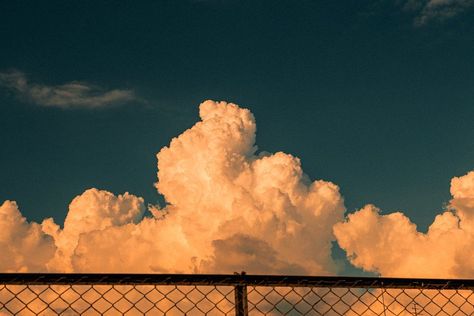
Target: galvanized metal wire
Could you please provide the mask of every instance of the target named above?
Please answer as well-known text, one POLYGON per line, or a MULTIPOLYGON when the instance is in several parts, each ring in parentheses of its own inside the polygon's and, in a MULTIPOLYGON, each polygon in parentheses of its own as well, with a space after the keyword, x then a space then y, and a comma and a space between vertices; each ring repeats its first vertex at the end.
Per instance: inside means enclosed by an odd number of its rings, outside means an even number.
POLYGON ((138 274, 39 274, 8 273, 0 275, 0 315, 239 315, 345 315, 364 316, 381 315, 385 316, 402 315, 474 315, 474 280, 410 279, 347 277, 276 276, 238 274, 234 275, 138 274))

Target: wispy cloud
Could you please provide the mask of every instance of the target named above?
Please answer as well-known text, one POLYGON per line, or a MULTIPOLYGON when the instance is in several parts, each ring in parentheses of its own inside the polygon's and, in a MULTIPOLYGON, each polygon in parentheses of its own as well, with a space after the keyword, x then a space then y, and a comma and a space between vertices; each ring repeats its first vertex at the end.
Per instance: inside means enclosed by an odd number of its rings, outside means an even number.
POLYGON ((107 90, 95 85, 84 82, 75 81, 59 85, 48 85, 29 82, 27 77, 23 72, 17 71, 11 71, 9 72, 0 72, 0 85, 15 92, 21 98, 38 105, 47 107, 70 108, 102 108, 125 103, 137 99, 133 91, 119 89, 107 90))
POLYGON ((414 22, 415 26, 422 26, 435 21, 443 21, 453 17, 465 11, 474 6, 474 0, 408 0, 404 2, 404 9, 411 11, 416 12, 416 16, 414 22))

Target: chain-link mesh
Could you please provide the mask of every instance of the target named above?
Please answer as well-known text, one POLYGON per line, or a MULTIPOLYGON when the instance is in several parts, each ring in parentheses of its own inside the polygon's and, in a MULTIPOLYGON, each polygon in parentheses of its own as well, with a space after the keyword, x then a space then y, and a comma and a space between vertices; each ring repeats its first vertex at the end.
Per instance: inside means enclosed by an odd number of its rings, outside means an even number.
POLYGON ((168 275, 82 274, 0 274, 0 315, 239 315, 371 315, 391 316, 396 315, 474 315, 474 280, 450 280, 318 277, 227 275, 168 275))

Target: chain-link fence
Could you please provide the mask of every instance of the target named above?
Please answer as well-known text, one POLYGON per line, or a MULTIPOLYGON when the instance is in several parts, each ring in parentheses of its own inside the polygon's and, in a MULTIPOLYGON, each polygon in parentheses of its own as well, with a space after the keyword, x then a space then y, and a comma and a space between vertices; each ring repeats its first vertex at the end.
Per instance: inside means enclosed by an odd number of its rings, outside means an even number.
POLYGON ((204 315, 381 315, 385 316, 400 315, 474 315, 474 280, 405 279, 383 278, 283 276, 247 275, 243 274, 227 275, 196 275, 104 274, 18 274, 0 274, 0 315, 204 315))

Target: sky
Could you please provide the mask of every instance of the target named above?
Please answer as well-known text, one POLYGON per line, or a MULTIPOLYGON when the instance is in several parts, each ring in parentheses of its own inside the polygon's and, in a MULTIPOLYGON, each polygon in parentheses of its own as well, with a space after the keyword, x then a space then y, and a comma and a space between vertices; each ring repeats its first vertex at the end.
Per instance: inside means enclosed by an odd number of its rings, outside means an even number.
MULTIPOLYGON (((373 209, 363 207, 373 203, 384 214, 401 211, 424 233, 455 196, 450 179, 463 176, 473 169, 474 130, 471 126, 474 76, 474 2, 469 0, 274 1, 252 0, 175 0, 132 2, 87 1, 75 2, 51 1, 46 3, 0 2, 0 34, 2 41, 0 52, 0 201, 14 200, 27 220, 39 222, 50 216, 62 227, 72 200, 91 187, 119 194, 126 192, 142 198, 144 202, 166 207, 167 198, 153 186, 157 180, 157 153, 173 139, 200 121, 199 106, 205 100, 233 102, 253 113, 257 125, 255 154, 283 152, 299 158, 304 172, 312 181, 321 179, 337 184, 344 201, 346 215, 363 208, 368 215, 373 209)), ((359 267, 373 271, 368 262, 359 262, 359 267)), ((360 248, 348 241, 345 247, 355 251, 360 248)), ((376 270, 393 273, 381 263, 376 270)), ((335 257, 345 257, 343 250, 336 250, 335 257)), ((320 271, 305 267, 306 271, 320 271)))

